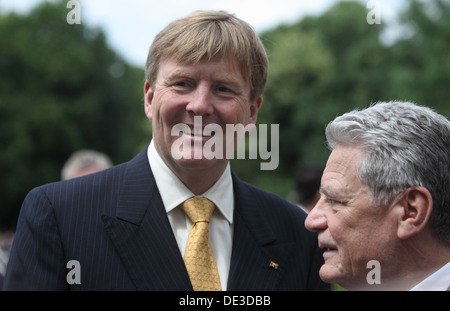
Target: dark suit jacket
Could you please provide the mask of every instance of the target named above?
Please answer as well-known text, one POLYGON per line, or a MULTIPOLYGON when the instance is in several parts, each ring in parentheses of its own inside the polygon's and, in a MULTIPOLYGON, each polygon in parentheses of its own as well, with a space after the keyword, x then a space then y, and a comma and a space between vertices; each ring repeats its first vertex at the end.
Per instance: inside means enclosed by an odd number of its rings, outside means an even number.
MULTIPOLYGON (((193 290, 148 162, 146 148, 131 161, 100 172, 79 178, 45 185, 32 190, 25 199, 20 214, 4 285, 5 290, 166 290, 193 290), (78 273, 80 284, 69 284, 66 279, 68 274, 78 273), (67 264, 71 259, 79 262, 79 269, 67 264)), ((233 181, 235 194, 234 231, 228 290, 316 290, 329 288, 319 279, 318 271, 322 263, 321 253, 317 246, 317 236, 304 228, 305 215, 301 209, 274 195, 258 189, 240 180, 233 173, 233 181), (279 265, 277 269, 270 267, 271 261, 279 265)))

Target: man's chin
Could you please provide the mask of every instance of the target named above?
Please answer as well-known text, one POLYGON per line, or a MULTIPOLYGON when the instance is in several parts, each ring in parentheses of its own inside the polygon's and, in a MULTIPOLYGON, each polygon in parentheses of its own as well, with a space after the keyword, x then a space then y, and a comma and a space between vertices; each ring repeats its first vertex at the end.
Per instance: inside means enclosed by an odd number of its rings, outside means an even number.
POLYGON ((319 271, 319 275, 323 282, 330 283, 330 284, 337 283, 337 282, 339 279, 338 275, 333 268, 327 266, 327 264, 322 265, 322 266, 319 271))
POLYGON ((209 155, 202 155, 202 157, 195 157, 190 154, 185 154, 181 153, 176 155, 176 159, 174 156, 174 161, 178 167, 184 168, 187 170, 210 169, 216 166, 219 166, 222 162, 226 162, 226 159, 217 159, 214 157, 210 158, 206 157, 209 155))
POLYGON ((358 291, 375 290, 378 288, 367 284, 366 278, 363 274, 359 277, 351 276, 340 271, 337 268, 328 266, 324 264, 319 271, 319 275, 322 281, 331 284, 337 284, 346 290, 353 291, 358 291))
POLYGON ((346 289, 345 284, 347 287, 349 276, 347 275, 340 269, 335 265, 330 264, 325 261, 325 262, 322 266, 319 271, 319 275, 322 280, 323 281, 330 284, 338 284, 346 289))

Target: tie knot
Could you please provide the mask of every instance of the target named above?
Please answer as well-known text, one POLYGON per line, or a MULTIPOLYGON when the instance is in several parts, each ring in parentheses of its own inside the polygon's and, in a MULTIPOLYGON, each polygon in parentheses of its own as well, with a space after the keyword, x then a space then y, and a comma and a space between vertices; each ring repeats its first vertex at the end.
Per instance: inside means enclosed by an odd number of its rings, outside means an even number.
POLYGON ((208 199, 204 197, 194 197, 185 201, 182 205, 183 210, 193 223, 202 222, 209 222, 211 216, 213 212, 215 206, 213 202, 208 199))

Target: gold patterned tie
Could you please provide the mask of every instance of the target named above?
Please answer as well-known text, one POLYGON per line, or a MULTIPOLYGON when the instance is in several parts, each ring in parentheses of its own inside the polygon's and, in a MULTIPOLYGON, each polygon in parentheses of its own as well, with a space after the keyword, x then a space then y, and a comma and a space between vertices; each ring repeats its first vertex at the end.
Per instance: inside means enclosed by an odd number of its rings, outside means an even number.
POLYGON ((194 197, 187 200, 183 203, 181 207, 189 218, 194 223, 189 235, 184 257, 184 261, 193 287, 195 291, 221 291, 219 275, 213 253, 208 239, 209 233, 209 221, 215 206, 213 202, 205 198, 194 197))

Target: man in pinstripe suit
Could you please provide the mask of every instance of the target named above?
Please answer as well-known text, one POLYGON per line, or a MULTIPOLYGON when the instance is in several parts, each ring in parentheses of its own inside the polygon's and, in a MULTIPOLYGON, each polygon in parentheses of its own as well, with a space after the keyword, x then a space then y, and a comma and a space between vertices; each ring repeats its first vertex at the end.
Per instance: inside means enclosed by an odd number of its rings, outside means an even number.
POLYGON ((22 207, 5 282, 5 289, 71 290, 193 290, 183 259, 188 234, 192 224, 179 207, 182 202, 193 196, 203 196, 214 202, 216 207, 210 221, 210 242, 216 261, 222 290, 321 290, 329 287, 319 279, 318 270, 323 262, 315 234, 307 231, 303 224, 306 216, 302 210, 277 196, 258 189, 240 180, 232 171, 226 157, 195 156, 209 140, 221 134, 204 129, 208 124, 216 124, 224 130, 227 124, 254 124, 261 104, 268 63, 264 47, 254 31, 247 23, 225 12, 195 12, 168 25, 155 39, 151 47, 146 65, 145 100, 145 113, 152 122, 153 138, 146 148, 131 161, 91 175, 39 187, 29 193, 22 207), (194 117, 202 116, 202 126, 200 130, 194 128, 194 117), (182 142, 184 146, 194 146, 180 150, 173 147, 175 142, 182 142), (184 130, 173 136, 173 129, 180 124, 184 130))

